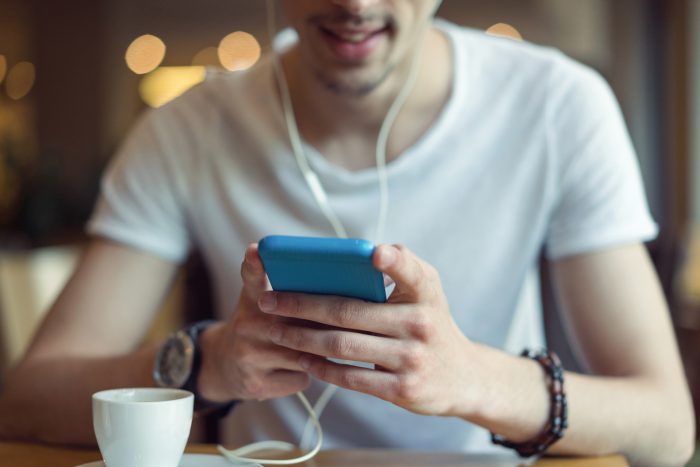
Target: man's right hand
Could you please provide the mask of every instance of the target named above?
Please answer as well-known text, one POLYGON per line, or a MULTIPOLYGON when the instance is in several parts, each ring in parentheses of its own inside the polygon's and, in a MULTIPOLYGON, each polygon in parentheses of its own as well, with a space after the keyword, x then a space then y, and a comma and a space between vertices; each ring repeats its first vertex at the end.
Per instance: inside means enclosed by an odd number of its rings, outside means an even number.
POLYGON ((298 365, 300 353, 279 346, 271 342, 268 336, 270 327, 283 318, 273 316, 259 311, 258 300, 260 294, 270 288, 258 250, 257 244, 252 244, 246 250, 241 269, 243 289, 235 311, 228 320, 211 326, 202 335, 202 368, 198 383, 198 391, 205 398, 213 401, 242 400, 254 399, 262 400, 289 395, 306 389, 310 382, 310 376, 298 365))

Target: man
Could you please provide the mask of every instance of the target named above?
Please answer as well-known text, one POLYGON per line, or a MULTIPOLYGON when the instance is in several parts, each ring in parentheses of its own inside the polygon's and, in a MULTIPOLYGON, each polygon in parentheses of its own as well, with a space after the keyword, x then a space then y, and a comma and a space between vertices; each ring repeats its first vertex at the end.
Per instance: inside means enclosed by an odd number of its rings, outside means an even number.
POLYGON ((681 465, 692 452, 694 420, 667 308, 642 242, 655 235, 624 124, 610 91, 597 75, 553 51, 486 36, 443 22, 432 24, 433 0, 284 0, 279 3, 299 38, 280 58, 303 143, 301 150, 326 190, 329 205, 351 236, 393 243, 378 246, 372 261, 397 284, 387 305, 338 298, 270 292, 254 242, 270 233, 327 236, 334 234, 296 165, 283 118, 282 90, 269 57, 246 74, 216 78, 141 120, 105 179, 102 198, 89 227, 95 237, 76 272, 45 321, 26 357, 12 374, 1 403, 0 434, 63 443, 91 443, 90 394, 103 388, 152 385, 157 347, 137 348, 180 262, 193 246, 201 250, 212 272, 220 322, 196 330, 201 365, 193 388, 204 405, 240 401, 225 424, 228 445, 256 439, 299 439, 307 417, 291 394, 305 389, 314 400, 328 382, 340 387, 321 420, 327 447, 374 446, 483 451, 505 449, 491 445, 489 431, 521 447, 555 425, 551 410, 560 391, 538 361, 513 355, 543 343, 533 271, 544 248, 572 341, 591 375, 565 373, 569 430, 548 452, 575 454, 623 453, 636 465, 681 465), (377 133, 411 71, 414 60, 419 60, 417 80, 394 124, 387 145, 390 200, 384 238, 374 239, 379 195, 374 168, 377 133), (337 364, 326 357, 376 364, 377 370, 337 364))

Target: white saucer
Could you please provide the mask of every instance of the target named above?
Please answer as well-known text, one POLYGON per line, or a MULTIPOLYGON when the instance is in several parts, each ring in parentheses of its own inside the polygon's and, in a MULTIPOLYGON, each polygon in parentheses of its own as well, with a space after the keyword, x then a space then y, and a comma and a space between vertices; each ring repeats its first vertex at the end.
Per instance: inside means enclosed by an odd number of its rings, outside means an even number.
MULTIPOLYGON (((238 465, 249 467, 256 467, 254 466, 262 467, 258 464, 234 464, 228 461, 227 459, 220 455, 200 454, 184 454, 182 459, 178 465, 178 467, 231 467, 238 465)), ((106 467, 106 464, 102 460, 80 465, 75 467, 106 467)))

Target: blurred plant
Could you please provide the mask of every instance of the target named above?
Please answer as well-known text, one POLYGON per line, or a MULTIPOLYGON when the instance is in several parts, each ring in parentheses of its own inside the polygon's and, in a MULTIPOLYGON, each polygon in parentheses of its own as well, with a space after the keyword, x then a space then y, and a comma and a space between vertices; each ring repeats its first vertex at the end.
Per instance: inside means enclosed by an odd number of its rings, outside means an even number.
POLYGON ((83 164, 79 167, 73 167, 67 154, 40 152, 30 107, 19 102, 6 107, 0 100, 0 247, 7 246, 2 243, 36 244, 60 242, 69 237, 82 236, 83 226, 92 208, 98 189, 99 177, 105 158, 95 155, 88 164, 83 164))
POLYGON ((27 108, 19 104, 9 106, 0 101, 0 229, 5 229, 10 227, 16 219, 19 202, 22 190, 23 180, 33 168, 36 157, 36 136, 32 130, 31 117, 27 108))
POLYGON ((0 143, 0 225, 4 226, 10 223, 13 216, 12 210, 15 207, 20 189, 19 163, 11 145, 5 140, 0 143))

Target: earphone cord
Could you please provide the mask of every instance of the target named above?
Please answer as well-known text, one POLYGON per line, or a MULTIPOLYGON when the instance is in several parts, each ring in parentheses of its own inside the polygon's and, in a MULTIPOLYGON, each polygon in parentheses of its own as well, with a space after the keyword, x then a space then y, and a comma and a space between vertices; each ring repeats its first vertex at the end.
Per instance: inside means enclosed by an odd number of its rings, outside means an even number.
MULTIPOLYGON (((267 0, 267 20, 268 32, 272 46, 271 51, 273 67, 280 91, 283 111, 291 146, 298 166, 319 207, 338 237, 347 238, 347 232, 330 205, 327 194, 317 175, 310 167, 296 122, 290 93, 284 72, 274 45, 275 28, 274 0, 267 0)), ((315 446, 302 456, 290 459, 261 459, 245 457, 249 454, 263 450, 276 450, 287 452, 294 451, 298 447, 290 443, 279 441, 264 441, 250 444, 234 450, 228 450, 219 444, 218 449, 221 454, 234 463, 260 463, 274 465, 289 465, 303 462, 312 458, 319 452, 323 439, 323 434, 319 419, 332 396, 337 389, 336 385, 328 385, 319 397, 313 408, 301 391, 296 394, 309 414, 298 448, 304 449, 313 426, 317 434, 315 446)), ((381 241, 384 235, 389 206, 388 178, 386 168, 386 156, 389 135, 399 113, 416 84, 419 73, 419 56, 422 48, 417 46, 411 63, 408 77, 389 109, 379 131, 376 147, 376 165, 380 195, 380 203, 375 243, 381 241)), ((431 15, 432 17, 442 2, 438 1, 431 15)))
POLYGON ((290 459, 260 459, 245 456, 251 453, 268 450, 273 450, 285 452, 290 452, 298 448, 295 445, 287 442, 279 441, 263 441, 249 444, 240 448, 233 450, 226 449, 222 445, 218 445, 217 448, 221 454, 234 464, 253 464, 258 463, 272 465, 287 465, 305 462, 315 456, 319 451, 321 447, 323 439, 323 433, 317 416, 307 399, 302 392, 297 392, 297 396, 310 415, 309 419, 313 424, 316 429, 317 435, 317 442, 313 449, 301 456, 290 459))
MULTIPOLYGON (((347 232, 330 205, 327 194, 317 175, 311 168, 308 161, 294 115, 293 106, 289 89, 279 57, 273 45, 272 50, 273 67, 280 91, 284 116, 293 152, 298 166, 319 207, 329 222, 338 237, 347 238, 347 232)), ((394 123, 401 109, 405 103, 414 87, 419 74, 418 58, 420 46, 414 53, 408 77, 389 109, 381 125, 375 149, 376 166, 380 191, 380 205, 377 229, 375 233, 375 244, 383 239, 388 213, 389 200, 388 187, 388 179, 386 171, 386 155, 389 136, 394 123)), ((269 35, 274 38, 275 23, 273 1, 267 0, 268 22, 269 35)))
MULTIPOLYGON (((388 215, 389 205, 388 177, 386 167, 388 139, 395 120, 416 84, 419 73, 419 61, 420 46, 415 52, 407 80, 389 109, 381 126, 376 145, 376 165, 380 194, 380 204, 375 244, 383 239, 388 215)), ((336 385, 328 385, 324 390, 313 407, 316 417, 320 419, 321 415, 337 389, 336 385)), ((301 448, 307 445, 307 440, 311 433, 312 419, 308 418, 300 443, 301 448)))

